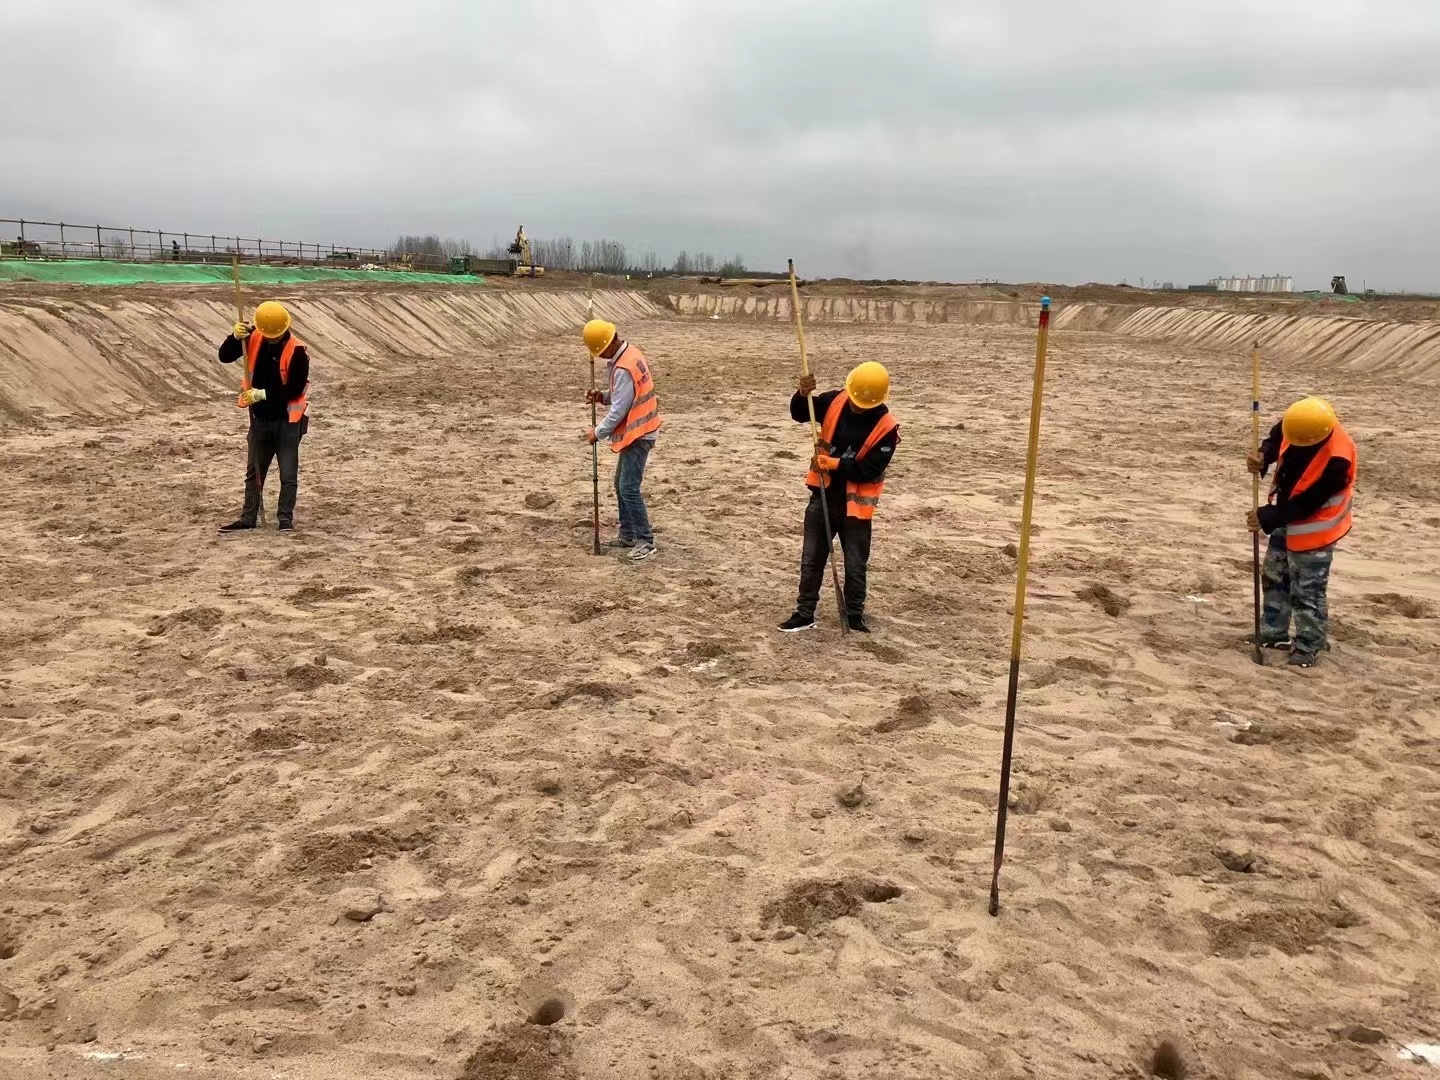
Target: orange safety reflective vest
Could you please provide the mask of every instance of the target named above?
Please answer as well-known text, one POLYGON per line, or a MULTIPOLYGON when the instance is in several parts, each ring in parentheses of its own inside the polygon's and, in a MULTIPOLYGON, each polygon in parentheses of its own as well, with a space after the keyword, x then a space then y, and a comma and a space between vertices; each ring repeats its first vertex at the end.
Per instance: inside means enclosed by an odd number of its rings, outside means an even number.
MULTIPOLYGON (((1285 526, 1286 549, 1293 551, 1313 551, 1333 544, 1346 537, 1352 526, 1352 502, 1357 470, 1357 450, 1355 444, 1343 427, 1337 424, 1328 439, 1318 450, 1290 493, 1291 499, 1302 493, 1318 481, 1331 460, 1338 457, 1350 463, 1348 481, 1344 489, 1328 500, 1310 517, 1285 526)), ((1282 461, 1291 444, 1282 440, 1280 455, 1282 461)), ((1271 496, 1273 501, 1275 489, 1272 485, 1271 496)), ((1277 463, 1276 475, 1278 480, 1279 467, 1277 463)))
POLYGON ((632 345, 626 344, 614 362, 610 378, 610 393, 614 392, 614 369, 623 369, 632 377, 635 394, 631 407, 623 421, 609 436, 612 451, 618 453, 642 437, 659 430, 662 424, 653 382, 647 362, 642 352, 632 345))
MULTIPOLYGON (((252 331, 248 336, 246 347, 246 367, 242 379, 242 392, 250 389, 263 338, 260 333, 252 331)), ((282 383, 287 382, 290 367, 295 350, 303 344, 291 333, 283 347, 279 362, 279 370, 282 383)), ((287 403, 287 418, 289 423, 298 423, 308 414, 308 380, 299 398, 287 403)))
MULTIPOLYGON (((865 483, 846 480, 846 516, 862 520, 871 520, 884 488, 884 480, 865 483)), ((834 435, 841 415, 848 401, 847 395, 842 391, 831 402, 821 426, 821 439, 820 452, 832 456, 834 435)), ((870 434, 855 455, 856 462, 863 460, 879 442, 899 426, 893 415, 887 411, 876 423, 870 434)), ((806 477, 807 485, 817 488, 827 487, 825 479, 812 467, 806 477)))

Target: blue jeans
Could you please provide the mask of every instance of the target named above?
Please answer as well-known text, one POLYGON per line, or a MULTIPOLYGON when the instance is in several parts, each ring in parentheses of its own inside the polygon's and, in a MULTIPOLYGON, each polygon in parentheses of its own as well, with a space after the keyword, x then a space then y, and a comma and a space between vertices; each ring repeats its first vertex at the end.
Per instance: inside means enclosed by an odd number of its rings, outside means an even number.
POLYGON ((618 456, 615 479, 619 518, 619 535, 621 539, 653 544, 653 535, 645 503, 640 490, 649 454, 654 445, 653 441, 638 440, 621 451, 618 456))
POLYGON ((1326 647, 1328 627, 1327 587, 1334 553, 1334 544, 1313 551, 1290 551, 1286 549, 1285 530, 1281 528, 1272 532, 1262 571, 1264 602, 1261 641, 1275 642, 1289 638, 1292 619, 1294 624, 1294 652, 1315 656, 1326 647))

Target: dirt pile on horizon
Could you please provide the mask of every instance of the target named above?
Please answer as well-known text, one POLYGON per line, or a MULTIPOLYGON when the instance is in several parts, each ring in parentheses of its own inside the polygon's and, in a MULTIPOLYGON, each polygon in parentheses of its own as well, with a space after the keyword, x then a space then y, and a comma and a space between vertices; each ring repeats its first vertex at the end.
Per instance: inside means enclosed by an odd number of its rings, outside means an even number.
MULTIPOLYGON (((49 287, 0 289, 0 427, 88 418, 122 418, 158 406, 208 400, 239 389, 239 368, 218 363, 215 350, 236 317, 232 290, 199 286, 70 289, 49 287)), ((469 358, 504 341, 578 330, 590 312, 586 294, 574 289, 533 292, 515 288, 355 286, 283 286, 245 289, 246 311, 263 299, 281 299, 291 311, 295 333, 312 348, 316 392, 335 392, 349 377, 424 360, 469 358)), ((662 309, 639 292, 597 293, 594 310, 604 317, 629 322, 658 315, 662 309)))
MULTIPOLYGON (((1435 329, 1436 306, 1419 301, 1336 305, 1299 298, 1173 294, 1106 286, 891 286, 822 281, 804 289, 809 322, 939 323, 985 327, 1033 327, 1040 294, 1053 293, 1056 330, 1105 332, 1125 337, 1168 340, 1177 346, 1235 351, 1258 339, 1271 360, 1287 364, 1296 358, 1425 384, 1440 381, 1440 338, 1435 329)), ((0 429, 130 416, 155 407, 209 400, 238 388, 239 371, 217 364, 214 350, 233 317, 233 294, 224 286, 138 286, 122 288, 0 285, 0 429)), ((413 361, 469 358, 513 340, 578 330, 589 314, 591 295, 581 274, 542 285, 497 278, 483 286, 312 285, 245 289, 247 310, 262 298, 279 298, 292 308, 297 333, 313 347, 317 392, 333 392, 351 377, 403 366, 413 361)), ((675 311, 710 318, 791 320, 789 291, 780 285, 729 288, 680 279, 628 280, 611 277, 593 292, 594 314, 627 324, 675 311)))
POLYGON ((1011 326, 816 325, 811 335, 822 385, 871 357, 890 364, 904 440, 876 522, 868 639, 841 639, 827 595, 816 633, 775 634, 793 604, 808 433, 786 415, 796 362, 792 330, 777 323, 673 320, 625 326, 652 359, 668 423, 646 479, 660 552, 641 566, 589 555, 590 455, 580 440, 589 367, 570 336, 319 380, 294 535, 214 536, 237 509, 244 423, 226 395, 120 426, 24 432, 0 440, 9 493, 0 508, 0 1075, 409 1080, 464 1077, 859 1080, 1135 1076, 1173 1039, 1192 1077, 1403 1076, 1397 1044, 1436 1041, 1433 958, 1440 948, 1440 713, 1433 666, 1440 635, 1440 450, 1426 397, 1297 365, 1266 372, 1269 402, 1324 386, 1362 446, 1361 506, 1333 579, 1336 650, 1309 674, 1254 666, 1240 641, 1250 620, 1245 359, 1159 343, 1056 333, 1052 346, 1003 917, 985 915, 1031 356, 1031 333, 1011 326))

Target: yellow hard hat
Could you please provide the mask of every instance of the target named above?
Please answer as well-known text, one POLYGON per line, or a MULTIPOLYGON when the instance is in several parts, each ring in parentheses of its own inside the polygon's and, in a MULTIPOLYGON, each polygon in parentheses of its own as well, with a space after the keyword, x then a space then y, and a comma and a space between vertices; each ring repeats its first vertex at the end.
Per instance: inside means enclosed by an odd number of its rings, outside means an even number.
POLYGON ((287 310, 281 303, 274 301, 267 301, 260 304, 256 309, 254 317, 254 326, 267 340, 282 337, 291 327, 291 318, 287 310))
POLYGON ((1285 441, 1295 446, 1306 447, 1315 445, 1323 441, 1331 434, 1338 423, 1338 419, 1332 405, 1324 399, 1312 396, 1297 401, 1285 411, 1282 421, 1282 431, 1285 441))
POLYGON ((604 351, 614 340, 617 335, 617 327, 612 323, 598 319, 592 319, 585 324, 582 334, 584 342, 592 358, 604 351))
POLYGON ((890 381, 887 369, 880 363, 871 361, 863 363, 853 369, 846 378, 845 389, 851 402, 859 409, 871 409, 883 404, 888 398, 890 381))

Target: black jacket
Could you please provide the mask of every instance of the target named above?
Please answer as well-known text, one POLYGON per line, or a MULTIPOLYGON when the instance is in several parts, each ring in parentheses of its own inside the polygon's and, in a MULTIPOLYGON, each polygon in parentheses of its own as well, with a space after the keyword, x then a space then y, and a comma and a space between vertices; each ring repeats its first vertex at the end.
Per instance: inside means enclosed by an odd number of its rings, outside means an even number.
MULTIPOLYGON (((289 330, 279 338, 262 340, 251 386, 266 391, 266 400, 250 405, 251 419, 259 421, 287 420, 287 404, 301 397, 308 381, 309 359, 305 345, 297 346, 291 361, 288 380, 281 382, 279 366, 280 353, 291 335, 289 330)), ((245 343, 229 334, 221 343, 218 350, 219 362, 227 364, 244 359, 245 343)))
MULTIPOLYGON (((843 480, 864 483, 879 481, 890 463, 899 440, 898 427, 883 437, 863 460, 857 460, 855 455, 870 435, 879 419, 889 412, 885 405, 866 410, 853 409, 847 403, 838 420, 834 437, 834 456, 840 460, 840 466, 834 475, 843 480)), ((792 396, 790 407, 792 419, 800 423, 809 423, 809 414, 805 396, 797 393, 792 396)), ((840 391, 830 391, 818 395, 814 398, 816 419, 823 426, 826 412, 840 391)))
MULTIPOLYGON (((1324 503, 1347 486, 1352 463, 1342 458, 1332 458, 1321 475, 1312 486, 1295 497, 1290 496, 1294 487, 1327 439, 1311 447, 1291 446, 1279 464, 1275 480, 1274 503, 1259 508, 1258 515, 1262 529, 1267 535, 1277 528, 1308 518, 1317 512, 1324 503)), ((1260 447, 1264 465, 1263 476, 1280 457, 1280 448, 1283 440, 1282 425, 1277 423, 1260 447)))

